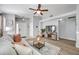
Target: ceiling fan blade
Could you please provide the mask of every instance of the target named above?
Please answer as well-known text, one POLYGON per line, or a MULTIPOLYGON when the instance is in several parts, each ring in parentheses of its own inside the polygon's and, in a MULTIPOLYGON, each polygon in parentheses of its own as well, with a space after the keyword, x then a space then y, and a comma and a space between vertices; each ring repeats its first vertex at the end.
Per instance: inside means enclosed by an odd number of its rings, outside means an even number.
POLYGON ((30 8, 28 9, 36 11, 36 9, 30 8))
POLYGON ((38 12, 33 13, 36 14, 38 12))
POLYGON ((45 10, 40 10, 43 11, 48 11, 48 9, 43 9, 45 10))
POLYGON ((43 15, 42 11, 40 14, 43 15))
POLYGON ((41 7, 41 4, 38 4, 38 9, 42 8, 41 7))

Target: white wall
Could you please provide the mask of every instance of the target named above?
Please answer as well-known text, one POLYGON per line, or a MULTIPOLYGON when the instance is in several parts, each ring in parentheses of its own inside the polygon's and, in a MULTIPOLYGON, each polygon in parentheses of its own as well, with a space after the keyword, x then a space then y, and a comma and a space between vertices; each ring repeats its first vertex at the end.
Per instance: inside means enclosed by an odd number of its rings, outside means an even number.
MULTIPOLYGON (((42 26, 44 27, 41 28, 44 28, 49 25, 55 25, 56 27, 57 36, 59 37, 59 32, 58 23, 58 19, 53 19, 46 21, 42 22, 42 26)), ((59 39, 58 38, 58 40, 59 40, 59 39)))
POLYGON ((19 27, 19 31, 22 37, 25 36, 26 36, 27 39, 29 36, 29 20, 25 19, 24 20, 26 21, 24 21, 21 19, 15 19, 19 21, 16 21, 16 25, 18 22, 19 27))
POLYGON ((3 32, 2 28, 3 30, 3 22, 2 15, 0 15, 0 35, 2 30, 3 32))
POLYGON ((2 20, 2 16, 0 16, 0 31, 2 28, 2 22, 1 24, 2 20))
POLYGON ((43 22, 42 26, 43 24, 43 28, 45 28, 45 26, 52 25, 56 25, 57 28, 58 26, 58 20, 56 19, 51 19, 51 20, 43 22))
POLYGON ((15 15, 11 14, 3 14, 3 19, 5 24, 4 27, 4 33, 5 31, 4 35, 6 33, 12 35, 15 33, 15 15), (6 31, 6 27, 9 27, 11 29, 7 31, 6 31))
POLYGON ((32 17, 29 21, 29 37, 33 37, 33 19, 32 17))
POLYGON ((59 22, 59 34, 60 38, 68 39, 71 40, 76 41, 76 18, 73 18, 71 19, 66 18, 64 19, 63 20, 59 22))
POLYGON ((43 19, 42 18, 41 16, 33 16, 30 20, 29 27, 30 27, 29 31, 30 29, 30 37, 36 37, 37 34, 38 36, 39 32, 39 21, 43 19))
POLYGON ((77 18, 76 23, 76 47, 79 48, 79 5, 77 5, 77 8, 76 13, 77 11, 76 17, 77 15, 76 20, 77 18))
MULTIPOLYGON (((57 31, 57 33, 58 37, 59 37, 71 40, 75 41, 76 39, 76 19, 63 19, 65 21, 59 22, 59 19, 50 19, 42 22, 42 27, 40 28, 44 28, 49 25, 56 25, 57 31)), ((64 17, 66 18, 68 16, 64 17)))
POLYGON ((33 16, 33 32, 34 36, 37 36, 39 33, 39 21, 43 19, 42 18, 41 16, 33 16))
MULTIPOLYGON (((40 23, 42 25, 42 27, 40 26, 40 28, 45 28, 46 25, 57 24, 58 25, 58 30, 60 29, 60 33, 58 33, 58 36, 60 34, 60 36, 64 36, 64 32, 66 36, 65 38, 67 38, 67 37, 72 40, 73 39, 74 41, 76 41, 76 47, 79 48, 79 5, 77 6, 77 11, 71 11, 72 12, 66 13, 61 15, 63 15, 55 16, 55 17, 50 17, 50 18, 44 19, 42 21, 40 21, 41 23, 40 23), (56 19, 58 19, 58 20, 64 17, 69 17, 69 16, 73 16, 76 15, 76 19, 74 20, 73 18, 72 21, 71 20, 66 20, 66 23, 65 22, 60 24, 60 25, 58 25, 60 23, 56 19), (59 26, 61 26, 61 28, 59 28, 59 26), (76 13, 78 13, 76 14, 76 13), (55 19, 53 20, 53 19, 55 19), (64 25, 66 25, 64 26, 64 25), (67 26, 65 27, 65 26, 67 26), (62 32, 63 31, 63 32, 62 32), (67 34, 68 34, 68 35, 67 34)), ((59 31, 58 31, 59 32, 59 31)))

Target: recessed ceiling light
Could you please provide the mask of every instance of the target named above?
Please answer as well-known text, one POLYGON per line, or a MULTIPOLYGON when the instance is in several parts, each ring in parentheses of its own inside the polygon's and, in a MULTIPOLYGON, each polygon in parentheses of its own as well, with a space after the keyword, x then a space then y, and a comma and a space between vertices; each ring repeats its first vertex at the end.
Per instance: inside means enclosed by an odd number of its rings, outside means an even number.
POLYGON ((59 21, 62 21, 64 19, 59 19, 59 21))
POLYGON ((22 20, 24 21, 24 17, 22 20))

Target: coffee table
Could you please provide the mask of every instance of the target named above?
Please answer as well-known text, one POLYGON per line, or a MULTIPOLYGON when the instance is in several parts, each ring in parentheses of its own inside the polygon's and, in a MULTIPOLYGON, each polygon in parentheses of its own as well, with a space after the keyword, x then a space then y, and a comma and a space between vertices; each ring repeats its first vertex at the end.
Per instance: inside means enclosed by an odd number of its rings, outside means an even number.
POLYGON ((31 41, 29 41, 28 44, 33 48, 38 51, 41 55, 57 55, 61 53, 61 48, 56 46, 49 43, 45 42, 45 46, 40 49, 37 48, 33 46, 33 42, 31 41))

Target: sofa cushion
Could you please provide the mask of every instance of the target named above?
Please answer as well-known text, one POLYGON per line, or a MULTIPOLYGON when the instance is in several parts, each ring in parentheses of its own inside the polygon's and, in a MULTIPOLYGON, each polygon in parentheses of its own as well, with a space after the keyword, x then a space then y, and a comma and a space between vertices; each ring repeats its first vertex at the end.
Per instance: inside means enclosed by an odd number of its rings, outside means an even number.
POLYGON ((20 55, 32 55, 32 49, 31 49, 28 47, 26 47, 22 45, 15 44, 14 49, 15 47, 15 49, 18 53, 20 55))
POLYGON ((11 42, 13 42, 13 38, 12 37, 8 35, 4 35, 4 36, 0 38, 0 39, 7 40, 11 42))

